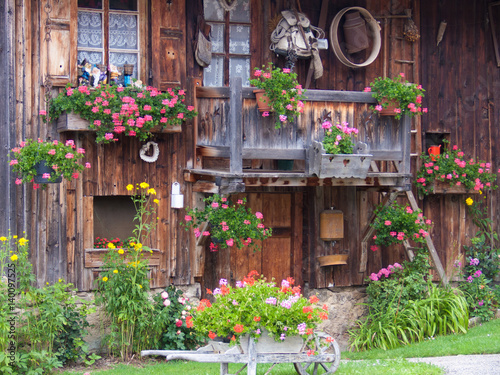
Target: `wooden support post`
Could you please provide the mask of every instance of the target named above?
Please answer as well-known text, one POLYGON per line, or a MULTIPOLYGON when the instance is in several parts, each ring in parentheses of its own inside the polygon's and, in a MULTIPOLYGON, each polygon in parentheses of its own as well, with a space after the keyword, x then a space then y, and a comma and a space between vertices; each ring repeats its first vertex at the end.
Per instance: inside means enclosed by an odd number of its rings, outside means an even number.
POLYGON ((230 112, 229 119, 230 123, 229 125, 230 147, 230 173, 242 173, 242 124, 243 120, 241 115, 242 111, 242 81, 241 77, 233 77, 230 81, 230 112))
MULTIPOLYGON (((429 252, 433 261, 434 267, 440 278, 443 285, 448 285, 448 280, 445 271, 443 267, 436 249, 430 236, 430 235, 425 238, 426 242, 429 252)), ((419 209, 418 205, 412 191, 410 190, 405 192, 413 210, 419 209)))

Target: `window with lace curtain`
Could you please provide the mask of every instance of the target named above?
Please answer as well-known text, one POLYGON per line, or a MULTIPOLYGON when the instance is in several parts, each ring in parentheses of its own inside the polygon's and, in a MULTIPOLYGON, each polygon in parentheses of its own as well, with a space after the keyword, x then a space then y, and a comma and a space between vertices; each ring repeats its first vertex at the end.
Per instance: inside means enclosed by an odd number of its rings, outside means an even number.
POLYGON ((243 86, 249 86, 250 70, 250 0, 236 0, 232 1, 222 0, 204 0, 204 17, 206 22, 211 25, 212 57, 212 61, 210 65, 204 69, 204 86, 228 86, 230 78, 238 76, 242 78, 243 86))
POLYGON ((119 82, 123 83, 123 64, 134 64, 134 70, 132 78, 140 79, 139 68, 140 51, 139 34, 140 30, 139 19, 138 0, 78 0, 78 45, 77 60, 79 65, 84 59, 93 66, 103 64, 107 66, 115 65, 122 73, 119 77, 119 82))

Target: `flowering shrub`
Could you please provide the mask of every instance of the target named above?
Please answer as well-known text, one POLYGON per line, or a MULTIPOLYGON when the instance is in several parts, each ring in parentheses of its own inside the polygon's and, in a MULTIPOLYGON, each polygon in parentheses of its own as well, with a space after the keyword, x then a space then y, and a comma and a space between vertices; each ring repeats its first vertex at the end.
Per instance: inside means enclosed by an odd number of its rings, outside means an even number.
MULTIPOLYGON (((406 240, 411 240, 420 243, 425 243, 425 237, 429 236, 429 231, 432 223, 431 220, 425 218, 420 210, 413 211, 411 207, 399 205, 396 202, 391 205, 385 206, 381 205, 376 210, 376 216, 374 220, 370 225, 375 229, 376 233, 373 238, 376 245, 387 245, 402 243, 406 240)), ((373 246, 372 250, 377 250, 378 246, 373 246)))
POLYGON ((427 108, 422 108, 422 100, 425 91, 421 85, 410 83, 404 79, 405 73, 401 73, 393 79, 386 77, 385 78, 377 77, 374 82, 370 83, 370 87, 364 89, 365 92, 371 92, 373 97, 378 101, 378 105, 370 107, 373 110, 380 111, 384 108, 388 107, 391 102, 398 104, 394 111, 398 120, 404 113, 411 117, 415 115, 420 115, 427 112, 427 108))
MULTIPOLYGON (((37 174, 37 165, 42 162, 54 169, 54 172, 44 174, 42 177, 54 181, 62 175, 62 176, 68 180, 79 177, 79 172, 91 167, 90 163, 81 164, 79 161, 84 158, 85 149, 81 148, 77 148, 73 140, 68 140, 64 143, 57 141, 48 141, 27 139, 26 141, 21 142, 19 146, 12 149, 9 154, 9 163, 12 167, 13 171, 19 175, 15 182, 17 185, 28 182, 33 182, 34 178, 37 174)), ((34 189, 40 188, 39 184, 34 183, 34 189)))
MULTIPOLYGON (((275 67, 272 63, 268 63, 268 66, 263 65, 262 69, 254 68, 254 74, 255 78, 249 81, 251 85, 260 89, 264 89, 269 100, 269 104, 277 116, 275 127, 280 128, 282 124, 292 120, 292 116, 297 116, 303 113, 305 95, 305 91, 297 80, 297 74, 286 68, 282 69, 275 67)), ((262 116, 269 116, 269 112, 263 112, 262 116)))
POLYGON ((131 198, 137 211, 133 221, 137 222, 129 243, 129 248, 127 252, 122 248, 118 248, 111 241, 107 246, 109 250, 104 258, 103 270, 98 281, 98 292, 96 296, 96 303, 104 306, 104 312, 111 319, 110 333, 107 340, 108 345, 112 353, 121 355, 122 359, 128 358, 132 353, 140 351, 142 345, 145 345, 149 336, 145 334, 148 330, 147 320, 153 309, 148 294, 149 287, 148 262, 144 257, 144 251, 153 251, 143 244, 155 226, 156 220, 156 206, 160 203, 155 197, 157 192, 145 182, 135 185, 130 184, 126 187, 128 191, 137 190, 131 198))
POLYGON ((358 134, 358 129, 351 127, 349 127, 347 122, 343 122, 342 124, 336 124, 334 127, 329 120, 322 122, 322 128, 325 129, 325 134, 322 142, 324 150, 328 154, 352 154, 354 145, 352 138, 358 134))
POLYGON ((48 112, 44 111, 39 112, 43 120, 48 122, 56 119, 64 112, 74 112, 90 122, 90 128, 96 131, 96 142, 107 143, 117 141, 118 134, 123 134, 145 140, 149 138, 154 127, 159 125, 164 128, 170 125, 180 125, 184 120, 194 118, 197 114, 193 107, 185 104, 185 91, 177 88, 163 92, 151 86, 146 87, 135 84, 127 87, 100 85, 94 89, 84 86, 73 88, 69 86, 55 98, 51 100, 48 112))
POLYGON ((88 325, 85 317, 96 309, 90 308, 90 303, 80 299, 72 285, 60 278, 53 284, 47 283, 40 288, 33 286, 35 279, 29 259, 29 240, 23 237, 9 235, 0 237, 0 358, 0 367, 3 374, 32 374, 53 373, 54 369, 70 362, 82 362, 90 364, 100 357, 95 354, 89 354, 88 345, 83 341, 88 325))
POLYGON ((434 156, 434 162, 429 155, 421 154, 422 165, 420 169, 417 173, 417 178, 415 183, 420 193, 426 195, 433 192, 432 185, 434 181, 441 181, 447 183, 451 186, 464 186, 468 189, 473 189, 478 191, 487 190, 492 190, 498 187, 494 184, 496 180, 496 175, 492 173, 491 163, 483 161, 476 161, 472 158, 465 160, 464 154, 456 144, 450 150, 446 150, 443 154, 434 156))
POLYGON ((195 208, 187 211, 184 224, 186 228, 193 227, 194 233, 197 238, 201 236, 211 236, 212 240, 210 247, 211 251, 215 251, 219 248, 225 248, 235 246, 239 249, 245 246, 253 246, 255 240, 263 240, 271 236, 273 229, 264 227, 262 213, 258 212, 254 214, 245 206, 246 199, 238 200, 235 205, 227 199, 216 194, 212 196, 204 199, 206 206, 202 209, 195 208), (203 231, 203 223, 208 223, 208 227, 203 231))
POLYGON ((217 336, 224 337, 231 337, 231 343, 239 343, 242 335, 249 334, 258 339, 265 328, 277 341, 284 340, 286 336, 300 335, 305 338, 313 333, 314 329, 320 321, 328 319, 327 308, 324 304, 322 309, 314 306, 319 301, 317 297, 313 296, 307 299, 301 295, 300 286, 294 286, 294 281, 291 277, 281 282, 281 286, 277 286, 274 282, 267 281, 255 271, 251 271, 243 280, 236 283, 236 287, 230 287, 225 279, 220 280, 218 288, 211 292, 216 300, 212 303, 206 299, 201 300, 194 315, 194 325, 197 332, 204 336, 213 339, 217 336))
POLYGON ((419 299, 422 294, 426 289, 430 266, 428 259, 424 252, 418 250, 415 254, 413 262, 405 261, 403 264, 395 263, 381 269, 376 273, 372 273, 366 281, 370 283, 367 288, 368 300, 370 310, 381 311, 385 310, 390 306, 404 306, 410 301, 419 299))
POLYGON ((189 350, 196 349, 201 343, 194 331, 192 313, 194 309, 188 298, 183 295, 182 291, 177 289, 173 285, 169 285, 163 292, 157 294, 154 298, 154 327, 153 332, 158 335, 155 343, 153 343, 151 348, 163 350, 189 350))

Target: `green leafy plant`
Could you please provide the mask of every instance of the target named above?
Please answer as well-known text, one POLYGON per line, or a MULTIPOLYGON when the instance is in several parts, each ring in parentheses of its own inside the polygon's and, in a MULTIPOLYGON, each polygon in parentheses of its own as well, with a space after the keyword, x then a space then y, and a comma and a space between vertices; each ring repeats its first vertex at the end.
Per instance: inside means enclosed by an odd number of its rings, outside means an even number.
POLYGON ((106 143, 116 141, 119 134, 123 134, 143 140, 147 140, 151 135, 151 130, 157 126, 164 128, 175 125, 179 125, 185 120, 194 118, 197 114, 193 107, 185 104, 185 91, 178 88, 170 88, 163 92, 156 88, 149 86, 145 87, 134 82, 134 85, 124 87, 118 86, 100 85, 96 88, 90 88, 84 85, 74 89, 68 85, 57 97, 51 100, 48 112, 44 110, 39 113, 46 122, 58 119, 63 112, 74 112, 89 121, 91 129, 96 130, 96 141, 106 143))
MULTIPOLYGON (((497 175, 493 173, 491 163, 479 160, 477 161, 472 158, 466 160, 464 152, 459 149, 457 145, 453 145, 450 150, 447 146, 447 149, 440 155, 433 156, 421 154, 422 167, 418 170, 415 184, 420 194, 426 195, 433 192, 433 182, 440 181, 448 184, 451 186, 463 186, 468 189, 479 191, 493 190, 497 188, 495 184, 497 175)), ((446 145, 450 144, 445 141, 446 145)))
POLYGON ((249 334, 258 339, 265 328, 276 341, 283 340, 287 336, 301 335, 305 338, 311 335, 319 322, 328 318, 326 305, 321 308, 314 306, 319 300, 315 295, 308 299, 302 296, 300 287, 293 285, 295 281, 291 278, 282 281, 280 286, 266 280, 255 271, 251 271, 243 280, 237 282, 235 287, 230 286, 224 278, 220 280, 219 287, 211 292, 215 300, 212 304, 208 299, 201 300, 194 315, 194 326, 197 332, 212 339, 218 336, 223 338, 230 337, 232 343, 239 343, 242 335, 249 334))
POLYGON ((188 208, 183 225, 185 225, 187 229, 192 227, 197 238, 201 236, 211 236, 212 240, 209 248, 213 251, 229 247, 235 246, 239 249, 245 246, 253 246, 256 240, 264 240, 272 235, 272 229, 264 227, 262 213, 258 212, 253 214, 250 209, 245 206, 247 199, 239 199, 235 204, 231 203, 229 199, 216 194, 212 196, 204 199, 206 206, 202 209, 195 208, 191 209, 188 208))
POLYGON ((50 373, 54 368, 61 367, 65 362, 86 360, 88 354, 88 349, 83 340, 88 324, 85 319, 88 314, 93 311, 88 303, 77 297, 72 284, 67 283, 62 279, 39 288, 32 285, 35 280, 29 260, 29 242, 25 237, 18 238, 18 236, 0 236, 0 271, 5 272, 5 276, 0 279, 0 290, 6 294, 0 298, 0 353, 16 353, 0 360, 1 372, 8 374, 35 374, 50 373), (12 311, 16 311, 15 318, 15 329, 12 329, 12 311), (10 347, 15 343, 14 350, 10 347))
POLYGON ((394 111, 397 119, 400 119, 403 114, 409 115, 411 117, 427 112, 427 108, 422 108, 422 100, 425 91, 420 84, 409 83, 405 78, 404 72, 394 78, 386 77, 378 77, 363 91, 371 92, 373 97, 378 101, 378 105, 370 107, 372 110, 379 111, 387 107, 392 103, 397 105, 394 111))
MULTIPOLYGON (((425 239, 429 234, 432 222, 424 217, 420 209, 415 211, 410 207, 400 205, 394 202, 390 205, 381 205, 375 209, 376 216, 374 220, 370 225, 375 229, 376 233, 373 238, 376 245, 387 245, 402 243, 407 240, 411 240, 418 243, 425 243, 425 239)), ((373 246, 372 250, 377 250, 378 246, 373 246)))
MULTIPOLYGON (((14 183, 18 184, 32 182, 37 174, 36 168, 38 164, 45 162, 47 166, 51 167, 55 170, 49 174, 42 176, 54 182, 61 175, 68 180, 79 177, 79 172, 91 167, 90 163, 81 164, 80 160, 84 158, 85 150, 82 148, 77 148, 73 140, 68 140, 64 143, 56 140, 52 141, 48 141, 27 139, 26 141, 21 142, 19 146, 12 149, 9 154, 9 163, 12 167, 13 171, 19 175, 14 183)), ((39 188, 39 184, 34 184, 35 189, 39 188)))
POLYGON ((358 134, 358 129, 353 127, 349 127, 347 122, 343 122, 342 124, 337 123, 335 126, 331 124, 331 122, 327 120, 322 123, 322 128, 326 131, 322 142, 324 150, 328 154, 352 154, 354 145, 353 138, 355 136, 358 134))
POLYGON ((104 258, 103 270, 98 281, 98 291, 96 297, 96 303, 104 307, 104 312, 111 321, 110 332, 107 341, 110 351, 114 354, 119 355, 124 359, 129 358, 132 354, 140 351, 143 346, 149 342, 148 326, 147 322, 153 311, 153 307, 148 295, 149 286, 148 261, 144 257, 144 251, 153 251, 144 243, 156 224, 156 206, 160 203, 155 197, 157 192, 145 182, 135 185, 130 184, 126 187, 128 191, 135 191, 131 198, 134 203, 136 211, 134 218, 136 224, 129 244, 130 248, 126 251, 122 248, 117 248, 115 244, 111 242, 107 246, 109 250, 104 258))
MULTIPOLYGON (((254 68, 254 74, 255 78, 249 81, 251 85, 264 90, 269 102, 268 102, 277 117, 275 125, 276 128, 281 128, 282 124, 292 120, 293 117, 299 115, 303 112, 305 96, 305 91, 297 80, 297 74, 286 68, 282 69, 276 67, 270 62, 267 66, 263 65, 262 68, 254 68)), ((263 112, 262 116, 266 117, 269 116, 269 112, 263 112)))
POLYGON ((154 323, 152 329, 158 335, 151 347, 163 350, 191 350, 195 349, 202 343, 199 339, 193 327, 193 320, 192 313, 194 309, 188 298, 184 296, 181 290, 177 289, 172 284, 162 292, 155 295, 154 300, 154 323))

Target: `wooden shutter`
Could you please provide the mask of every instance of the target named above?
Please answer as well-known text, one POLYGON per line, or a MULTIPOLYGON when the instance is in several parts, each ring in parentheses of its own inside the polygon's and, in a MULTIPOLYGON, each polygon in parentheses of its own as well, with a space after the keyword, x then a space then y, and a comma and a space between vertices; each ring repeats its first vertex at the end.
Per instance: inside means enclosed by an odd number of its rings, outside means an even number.
POLYGON ((186 84, 186 31, 185 0, 178 0, 170 2, 162 0, 152 0, 151 14, 152 24, 152 62, 153 86, 157 87, 163 90, 169 87, 181 87, 186 84))
POLYGON ((46 79, 49 75, 53 86, 64 86, 70 82, 76 82, 77 68, 77 0, 62 1, 42 0, 40 7, 41 19, 40 30, 41 47, 40 62, 42 80, 46 79), (46 41, 46 22, 49 18, 50 34, 50 40, 46 41), (45 7, 49 2, 50 8, 45 7))

